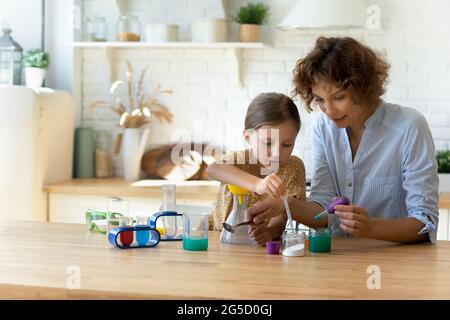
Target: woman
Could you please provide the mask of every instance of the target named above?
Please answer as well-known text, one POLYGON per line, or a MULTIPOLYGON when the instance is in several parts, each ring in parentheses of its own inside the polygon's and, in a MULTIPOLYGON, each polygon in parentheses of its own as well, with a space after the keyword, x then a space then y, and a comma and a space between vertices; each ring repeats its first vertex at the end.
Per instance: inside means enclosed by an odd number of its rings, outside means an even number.
MULTIPOLYGON (((304 59, 299 60, 294 71, 294 92, 305 102, 308 113, 316 108, 322 111, 314 123, 312 131, 312 180, 311 193, 308 201, 301 201, 290 197, 289 202, 294 219, 310 227, 329 227, 335 235, 350 235, 403 243, 431 240, 435 243, 438 224, 438 179, 434 145, 428 125, 423 115, 413 109, 391 104, 382 100, 390 66, 374 51, 351 38, 331 38, 319 37, 314 48, 304 59), (350 206, 335 206, 336 212, 318 221, 314 221, 313 217, 324 209, 337 196, 346 196, 352 201, 350 206)), ((254 223, 258 224, 269 218, 285 212, 282 201, 278 199, 271 199, 257 204, 248 210, 248 214, 254 217, 254 223)))

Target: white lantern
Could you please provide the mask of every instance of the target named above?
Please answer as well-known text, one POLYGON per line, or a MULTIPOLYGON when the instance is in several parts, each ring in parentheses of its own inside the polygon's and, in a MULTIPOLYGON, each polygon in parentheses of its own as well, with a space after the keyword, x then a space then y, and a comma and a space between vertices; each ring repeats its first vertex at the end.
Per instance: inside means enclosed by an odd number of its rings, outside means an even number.
POLYGON ((21 85, 21 63, 23 50, 21 46, 11 37, 12 30, 6 26, 3 30, 3 35, 0 39, 0 84, 15 85, 21 85))

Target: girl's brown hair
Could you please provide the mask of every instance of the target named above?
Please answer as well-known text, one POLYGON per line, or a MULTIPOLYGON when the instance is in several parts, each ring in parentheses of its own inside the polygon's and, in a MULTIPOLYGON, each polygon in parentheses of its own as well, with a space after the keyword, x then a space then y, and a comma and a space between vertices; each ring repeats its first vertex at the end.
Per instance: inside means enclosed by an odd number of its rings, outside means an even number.
POLYGON ((265 125, 276 125, 288 120, 293 120, 300 131, 301 123, 299 113, 297 107, 291 98, 283 94, 275 93, 264 93, 257 96, 251 103, 247 111, 245 122, 245 130, 257 129, 265 125))
POLYGON ((341 89, 349 90, 355 103, 371 107, 378 104, 381 96, 385 93, 385 86, 387 81, 390 65, 383 59, 381 55, 368 47, 349 37, 338 38, 334 37, 330 38, 323 37, 319 37, 313 50, 304 58, 298 61, 294 70, 294 87, 293 96, 299 95, 306 104, 306 108, 308 112, 313 111, 311 104, 314 98, 312 91, 313 86, 315 86, 317 81, 322 81, 326 83, 335 85, 341 89))

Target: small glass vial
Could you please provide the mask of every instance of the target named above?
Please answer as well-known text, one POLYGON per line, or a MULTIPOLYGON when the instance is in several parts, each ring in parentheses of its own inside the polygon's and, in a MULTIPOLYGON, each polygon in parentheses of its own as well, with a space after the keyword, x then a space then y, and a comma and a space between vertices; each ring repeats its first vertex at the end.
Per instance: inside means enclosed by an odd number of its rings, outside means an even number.
POLYGON ((107 41, 107 23, 105 17, 97 16, 99 15, 95 15, 86 19, 85 32, 85 41, 96 42, 103 42, 107 41))
POLYGON ((329 253, 331 250, 331 230, 328 228, 321 228, 319 229, 310 229, 309 236, 309 251, 313 253, 329 253))
POLYGON ((139 42, 141 39, 141 24, 138 17, 126 14, 119 17, 117 24, 117 28, 116 41, 124 41, 139 42))
POLYGON ((305 256, 305 232, 294 232, 285 230, 282 236, 282 256, 288 256, 292 257, 297 256, 305 256))

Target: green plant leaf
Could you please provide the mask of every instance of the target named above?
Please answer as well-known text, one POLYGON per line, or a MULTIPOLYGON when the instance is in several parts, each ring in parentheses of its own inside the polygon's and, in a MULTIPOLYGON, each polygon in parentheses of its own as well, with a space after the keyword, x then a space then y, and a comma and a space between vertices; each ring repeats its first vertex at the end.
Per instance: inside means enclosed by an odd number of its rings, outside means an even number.
POLYGON ((438 172, 441 173, 450 173, 450 150, 444 150, 442 151, 438 151, 436 154, 436 158, 438 166, 438 172))
POLYGON ((240 24, 252 24, 261 25, 266 23, 269 15, 269 7, 261 3, 254 4, 250 3, 246 6, 242 6, 239 10, 232 18, 232 20, 240 24))
POLYGON ((38 68, 47 69, 50 64, 50 58, 49 54, 39 49, 33 49, 31 50, 30 50, 24 55, 22 59, 22 63, 23 67, 33 67, 38 68))

